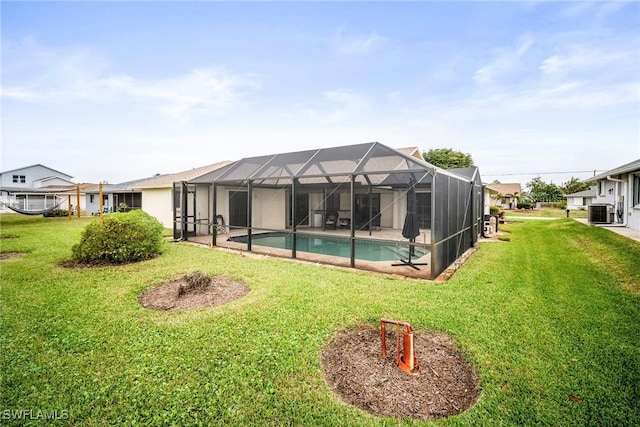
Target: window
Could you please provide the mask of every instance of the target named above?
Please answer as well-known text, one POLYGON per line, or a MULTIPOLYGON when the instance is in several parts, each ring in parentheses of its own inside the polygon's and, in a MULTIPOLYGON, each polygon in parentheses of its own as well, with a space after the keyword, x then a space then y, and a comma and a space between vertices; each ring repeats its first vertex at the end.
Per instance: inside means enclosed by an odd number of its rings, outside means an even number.
POLYGON ((326 201, 326 209, 340 210, 340 194, 338 193, 332 193, 327 196, 326 201))
POLYGON ((636 206, 640 205, 640 175, 634 175, 633 178, 633 185, 632 189, 633 197, 633 205, 636 206))
POLYGON ((598 181, 598 195, 600 196, 604 196, 605 194, 605 184, 603 180, 599 180, 601 181, 598 181))
POLYGON ((90 196, 90 203, 93 204, 94 202, 94 196, 92 193, 90 196))
POLYGON ((23 175, 13 175, 12 178, 12 182, 15 183, 26 183, 26 177, 23 175))

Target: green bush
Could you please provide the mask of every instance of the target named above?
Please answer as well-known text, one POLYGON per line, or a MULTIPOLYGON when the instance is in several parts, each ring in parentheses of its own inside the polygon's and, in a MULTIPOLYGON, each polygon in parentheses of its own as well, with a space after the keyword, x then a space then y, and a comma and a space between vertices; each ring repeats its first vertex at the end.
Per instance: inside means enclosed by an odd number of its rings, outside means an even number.
POLYGON ((566 209, 567 205, 567 203, 566 199, 561 201, 555 202, 551 206, 557 209, 566 209))
POLYGON ((68 210, 64 209, 54 209, 43 214, 44 217, 61 217, 68 216, 68 210))
POLYGON ((528 201, 519 201, 518 204, 518 208, 525 209, 531 209, 532 207, 532 203, 528 201))
POLYGON ((160 222, 140 209, 126 213, 118 213, 110 214, 89 224, 82 232, 80 243, 72 247, 73 258, 79 262, 105 264, 114 264, 139 261, 151 258, 162 252, 164 241, 162 236, 163 228, 160 222))
POLYGON ((490 213, 491 215, 495 215, 499 213, 501 209, 500 207, 495 205, 491 205, 490 208, 490 213))

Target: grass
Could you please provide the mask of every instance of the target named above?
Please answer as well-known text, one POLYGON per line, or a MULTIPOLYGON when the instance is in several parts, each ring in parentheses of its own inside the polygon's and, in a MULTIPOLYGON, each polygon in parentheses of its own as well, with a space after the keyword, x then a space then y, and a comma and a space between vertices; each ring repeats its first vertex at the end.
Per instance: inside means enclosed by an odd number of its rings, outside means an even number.
POLYGON ((640 244, 600 228, 584 226, 572 220, 538 221, 505 226, 511 241, 484 244, 446 284, 407 280, 275 259, 256 258, 180 243, 170 243, 162 257, 136 264, 85 269, 67 269, 59 266, 90 219, 74 220, 1 215, 1 234, 16 236, 0 240, 1 250, 26 252, 24 257, 1 261, 1 381, 0 414, 4 423, 35 424, 40 420, 11 420, 11 410, 64 410, 61 424, 234 425, 633 425, 640 425, 640 262, 640 244), (376 324, 382 316, 410 321, 417 331, 428 329, 450 334, 479 372, 482 391, 478 403, 463 414, 430 423, 407 420, 377 419, 334 398, 323 380, 318 353, 337 332, 363 322, 376 324), (247 282, 252 291, 245 297, 225 306, 192 311, 156 312, 141 308, 136 299, 145 289, 196 270, 247 282))
MULTIPOLYGON (((556 218, 566 218, 567 214, 565 209, 559 209, 551 207, 543 207, 538 209, 520 210, 506 210, 504 215, 511 217, 533 217, 556 218)), ((570 210, 570 218, 588 218, 588 210, 570 210)))

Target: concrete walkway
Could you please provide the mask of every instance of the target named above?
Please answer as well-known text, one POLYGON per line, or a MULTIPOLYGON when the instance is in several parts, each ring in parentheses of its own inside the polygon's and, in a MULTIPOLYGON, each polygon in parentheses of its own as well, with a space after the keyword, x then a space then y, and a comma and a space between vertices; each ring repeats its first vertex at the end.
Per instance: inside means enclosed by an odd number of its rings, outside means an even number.
MULTIPOLYGON (((615 226, 599 225, 594 225, 606 229, 636 241, 640 242, 640 231, 636 230, 626 227, 615 226)), ((583 219, 577 219, 575 220, 587 225, 590 225, 587 219, 581 218, 583 219)))

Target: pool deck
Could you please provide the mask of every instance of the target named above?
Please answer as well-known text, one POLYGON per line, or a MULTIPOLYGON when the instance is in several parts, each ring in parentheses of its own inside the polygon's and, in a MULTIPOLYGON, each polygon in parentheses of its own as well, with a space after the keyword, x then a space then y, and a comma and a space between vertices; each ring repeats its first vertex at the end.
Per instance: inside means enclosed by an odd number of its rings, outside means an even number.
MULTIPOLYGON (((430 252, 418 259, 411 259, 415 263, 427 263, 427 265, 418 265, 417 269, 404 265, 396 266, 392 264, 398 264, 400 260, 386 261, 368 261, 356 259, 355 264, 356 269, 420 279, 431 279, 431 273, 430 263, 431 259, 430 252)), ((295 260, 318 264, 338 266, 339 267, 350 268, 350 259, 347 258, 307 252, 297 251, 295 260)), ((372 231, 362 230, 356 231, 355 236, 360 239, 377 239, 397 241, 406 244, 408 240, 401 236, 401 230, 393 229, 381 229, 372 231)), ((253 243, 251 254, 261 256, 270 256, 291 259, 292 251, 288 249, 281 249, 257 245, 253 243)), ((349 237, 351 231, 347 229, 325 230, 321 228, 305 227, 297 229, 300 233, 344 237, 349 237)), ((222 234, 218 234, 216 248, 236 250, 243 255, 248 253, 246 244, 230 241, 222 234)), ((190 242, 211 246, 212 236, 194 236, 188 238, 190 242)), ((417 239, 418 243, 430 244, 430 230, 423 230, 421 235, 417 239)), ((246 229, 240 229, 230 232, 230 236, 246 235, 246 229)))

